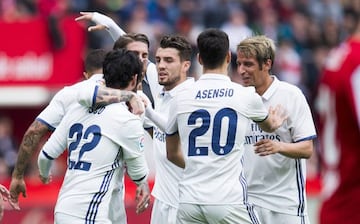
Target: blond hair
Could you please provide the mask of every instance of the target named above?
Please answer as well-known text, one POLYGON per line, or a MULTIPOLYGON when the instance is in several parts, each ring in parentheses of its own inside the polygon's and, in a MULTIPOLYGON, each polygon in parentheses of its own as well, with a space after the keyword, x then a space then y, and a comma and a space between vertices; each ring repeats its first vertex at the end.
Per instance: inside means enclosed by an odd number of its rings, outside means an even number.
POLYGON ((269 59, 272 61, 272 65, 273 65, 275 58, 275 53, 276 49, 274 41, 264 35, 257 35, 250 37, 246 38, 237 45, 237 52, 241 52, 244 56, 248 58, 253 57, 257 60, 261 68, 263 63, 267 60, 269 59))

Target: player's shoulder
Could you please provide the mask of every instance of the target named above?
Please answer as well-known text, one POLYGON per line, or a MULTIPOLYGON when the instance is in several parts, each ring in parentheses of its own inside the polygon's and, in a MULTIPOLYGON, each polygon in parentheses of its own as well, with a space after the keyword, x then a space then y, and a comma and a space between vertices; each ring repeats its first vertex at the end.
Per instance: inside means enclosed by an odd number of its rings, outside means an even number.
POLYGON ((302 89, 295 85, 288 82, 283 81, 279 80, 278 83, 278 88, 281 92, 281 94, 285 94, 300 95, 304 95, 302 89))
POLYGON ((243 86, 240 84, 232 81, 228 84, 227 88, 231 88, 234 89, 234 93, 239 94, 241 94, 252 95, 256 93, 255 87, 251 86, 243 86))
POLYGON ((133 121, 138 122, 136 121, 141 121, 141 117, 130 112, 128 107, 125 103, 121 102, 119 103, 115 103, 105 106, 104 115, 106 117, 110 119, 114 118, 115 119, 122 122, 133 121))

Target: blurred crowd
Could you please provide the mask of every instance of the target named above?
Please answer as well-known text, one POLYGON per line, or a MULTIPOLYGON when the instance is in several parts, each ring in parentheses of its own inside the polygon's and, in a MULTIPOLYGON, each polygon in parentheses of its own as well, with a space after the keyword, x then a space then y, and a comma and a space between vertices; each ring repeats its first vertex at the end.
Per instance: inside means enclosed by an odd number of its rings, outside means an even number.
MULTIPOLYGON (((354 0, 202 0, 1 0, 0 5, 0 19, 9 22, 23 20, 36 16, 47 17, 52 33, 53 42, 58 49, 62 47, 61 31, 57 26, 57 21, 66 15, 73 14, 78 17, 80 11, 96 11, 111 17, 125 32, 145 33, 150 38, 150 57, 152 61, 159 38, 164 34, 175 33, 185 36, 195 45, 197 36, 204 28, 213 27, 220 28, 229 34, 230 41, 230 47, 234 54, 231 72, 231 77, 234 81, 238 81, 235 68, 235 52, 237 44, 244 38, 253 34, 263 34, 275 40, 278 48, 273 74, 277 75, 280 79, 294 84, 300 87, 306 95, 311 107, 313 107, 320 71, 330 49, 338 45, 348 36, 345 28, 352 22, 347 16, 347 11, 342 9, 349 4, 360 12, 360 0, 354 0)), ((88 33, 88 48, 94 49, 99 48, 111 49, 113 44, 111 37, 104 31, 88 33)), ((0 131, 0 165, 4 159, 10 170, 14 162, 14 155, 5 151, 14 152, 14 148, 10 146, 3 146, 3 135, 0 131)), ((196 77, 199 72, 197 66, 193 66, 190 75, 196 77)))

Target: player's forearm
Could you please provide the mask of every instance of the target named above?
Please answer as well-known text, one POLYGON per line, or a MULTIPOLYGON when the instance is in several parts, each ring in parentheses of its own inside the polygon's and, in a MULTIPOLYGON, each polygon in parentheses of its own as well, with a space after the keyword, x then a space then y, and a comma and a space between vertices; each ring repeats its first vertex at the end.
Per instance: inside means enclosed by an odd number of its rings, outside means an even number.
POLYGON ((146 108, 145 112, 145 116, 149 118, 158 128, 164 132, 167 124, 167 120, 157 112, 152 109, 151 105, 148 105, 146 108))
POLYGON ((287 157, 296 159, 297 158, 303 158, 307 159, 310 158, 313 152, 313 141, 311 140, 306 140, 308 141, 303 141, 295 143, 290 143, 280 142, 279 153, 287 157))
POLYGON ((17 159, 12 176, 15 178, 19 179, 23 178, 25 170, 34 153, 36 152, 39 146, 39 144, 41 140, 46 134, 49 131, 47 126, 40 122, 35 120, 28 129, 24 135, 23 139, 20 145, 17 159))
POLYGON ((99 86, 98 92, 96 96, 96 104, 101 104, 105 105, 113 103, 126 102, 127 102, 131 101, 133 97, 135 97, 136 94, 133 92, 124 90, 120 90, 106 87, 102 86, 99 86))

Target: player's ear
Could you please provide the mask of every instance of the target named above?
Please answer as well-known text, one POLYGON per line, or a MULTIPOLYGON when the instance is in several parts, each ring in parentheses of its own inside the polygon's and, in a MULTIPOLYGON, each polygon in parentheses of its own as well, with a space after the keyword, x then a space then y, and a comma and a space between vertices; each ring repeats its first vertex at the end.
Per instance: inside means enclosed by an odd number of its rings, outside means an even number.
POLYGON ((130 88, 136 90, 139 82, 138 81, 138 74, 135 74, 129 84, 130 88))
POLYGON ((226 62, 229 64, 231 61, 231 51, 228 51, 226 58, 226 62))
POLYGON ((191 65, 191 61, 184 61, 183 63, 183 67, 186 72, 188 71, 191 65))
POLYGON ((198 52, 197 57, 197 59, 201 66, 202 64, 203 66, 202 60, 198 52))
POLYGON ((83 75, 85 79, 88 79, 89 78, 89 74, 87 72, 83 72, 83 75))

